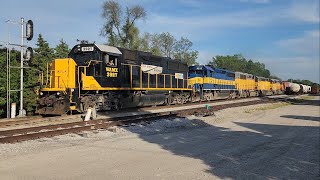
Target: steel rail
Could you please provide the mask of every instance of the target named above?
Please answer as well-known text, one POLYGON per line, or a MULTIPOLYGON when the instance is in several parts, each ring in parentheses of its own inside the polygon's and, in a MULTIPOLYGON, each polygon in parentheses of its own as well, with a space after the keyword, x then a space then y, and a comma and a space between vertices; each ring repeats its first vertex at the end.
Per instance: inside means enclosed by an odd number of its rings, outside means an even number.
MULTIPOLYGON (((58 116, 48 117, 34 116, 22 117, 18 118, 15 120, 1 121, 0 119, 0 128, 9 128, 17 126, 28 125, 42 124, 42 123, 58 121, 68 121, 68 119, 73 118, 76 116, 80 116, 78 115, 69 115, 65 116, 58 116)), ((219 102, 228 102, 226 101, 233 102, 237 103, 236 102, 243 99, 244 98, 241 98, 237 99, 221 99, 210 101, 192 102, 184 104, 169 105, 171 106, 169 107, 183 107, 192 106, 196 104, 203 104, 219 102)), ((139 110, 151 110, 156 108, 154 107, 143 107, 141 108, 130 108, 118 111, 118 112, 111 114, 120 114, 123 112, 134 111, 138 109, 139 110)), ((168 108, 168 106, 156 106, 157 110, 158 109, 168 108)), ((245 99, 256 98, 258 97, 247 97, 249 98, 245 98, 245 99)))
POLYGON ((206 116, 207 115, 212 115, 214 111, 225 109, 233 107, 245 106, 257 104, 271 103, 275 101, 271 100, 265 100, 261 100, 240 102, 229 104, 219 105, 208 107, 193 108, 174 111, 170 112, 156 113, 147 114, 131 115, 123 117, 118 117, 103 119, 87 121, 83 121, 67 123, 51 125, 31 127, 27 128, 6 130, 0 132, 0 143, 11 143, 23 141, 32 139, 36 139, 46 137, 50 137, 65 134, 74 133, 78 133, 82 131, 87 131, 99 129, 106 129, 114 126, 118 126, 141 122, 152 121, 165 118, 176 117, 184 117, 189 115, 198 114, 206 116))
POLYGON ((86 121, 68 123, 52 125, 32 127, 19 129, 15 129, 0 131, 0 143, 11 143, 23 141, 32 139, 36 139, 46 137, 50 137, 64 134, 73 133, 77 133, 82 131, 100 129, 105 129, 114 126, 118 126, 126 124, 135 123, 143 121, 147 121, 154 120, 162 118, 166 118, 176 116, 172 113, 165 113, 161 114, 157 113, 155 114, 148 114, 129 116, 119 120, 119 118, 112 119, 105 119, 86 121))

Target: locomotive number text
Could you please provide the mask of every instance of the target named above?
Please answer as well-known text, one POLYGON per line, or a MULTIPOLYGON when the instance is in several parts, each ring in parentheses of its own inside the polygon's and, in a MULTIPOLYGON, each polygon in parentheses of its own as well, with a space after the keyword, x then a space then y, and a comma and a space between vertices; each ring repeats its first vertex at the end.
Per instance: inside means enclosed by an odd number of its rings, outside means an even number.
POLYGON ((106 67, 107 77, 117 77, 118 73, 118 68, 116 68, 106 67))

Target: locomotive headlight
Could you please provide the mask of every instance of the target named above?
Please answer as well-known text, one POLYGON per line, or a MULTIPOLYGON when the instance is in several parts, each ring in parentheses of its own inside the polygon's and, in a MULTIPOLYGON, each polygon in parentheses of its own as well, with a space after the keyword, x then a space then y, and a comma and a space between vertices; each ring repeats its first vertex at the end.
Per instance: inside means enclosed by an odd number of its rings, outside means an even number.
POLYGON ((71 92, 74 92, 74 89, 71 89, 71 92))
POLYGON ((57 95, 60 95, 60 92, 57 92, 57 95))
POLYGON ((40 92, 41 97, 43 94, 43 92, 40 92))

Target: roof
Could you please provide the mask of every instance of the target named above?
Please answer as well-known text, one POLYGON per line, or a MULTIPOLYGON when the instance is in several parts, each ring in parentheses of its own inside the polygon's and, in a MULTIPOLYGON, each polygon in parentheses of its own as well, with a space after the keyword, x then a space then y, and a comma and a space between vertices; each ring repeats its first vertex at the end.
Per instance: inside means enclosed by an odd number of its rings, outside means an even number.
POLYGON ((236 71, 235 73, 241 74, 244 75, 251 75, 254 76, 251 74, 242 72, 236 71))
POLYGON ((109 53, 117 54, 121 55, 122 54, 121 52, 118 48, 111 46, 100 44, 95 44, 96 47, 101 51, 109 53))
POLYGON ((207 65, 194 65, 196 66, 191 66, 188 68, 194 70, 205 69, 213 71, 217 70, 224 71, 228 73, 234 73, 234 72, 229 70, 213 67, 215 66, 207 65))
MULTIPOLYGON (((236 73, 234 72, 226 69, 218 68, 217 68, 213 66, 208 66, 214 70, 218 70, 227 72, 228 73, 236 73)), ((207 65, 206 67, 208 67, 207 65)))

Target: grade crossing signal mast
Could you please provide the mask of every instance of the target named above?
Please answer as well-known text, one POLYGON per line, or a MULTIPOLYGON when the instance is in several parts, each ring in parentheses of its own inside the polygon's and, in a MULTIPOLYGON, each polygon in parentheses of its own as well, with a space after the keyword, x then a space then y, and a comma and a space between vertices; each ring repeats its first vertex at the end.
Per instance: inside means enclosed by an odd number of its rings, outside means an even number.
MULTIPOLYGON (((22 117, 26 115, 25 111, 23 108, 23 75, 24 67, 25 69, 24 64, 30 62, 32 58, 33 54, 33 51, 31 47, 26 47, 24 44, 24 39, 26 39, 30 42, 33 38, 33 24, 32 20, 28 20, 26 23, 23 18, 22 17, 20 22, 8 21, 6 22, 9 23, 21 25, 21 44, 11 44, 9 41, 9 37, 8 39, 8 43, 6 44, 13 46, 20 46, 20 52, 21 50, 20 59, 21 57, 20 63, 20 67, 12 67, 10 64, 10 55, 8 60, 7 61, 7 68, 9 72, 7 75, 7 117, 10 117, 10 94, 11 91, 19 91, 20 93, 20 102, 19 117, 22 117), (19 68, 20 70, 20 89, 18 90, 11 90, 10 84, 11 80, 10 75, 10 69, 12 68, 19 68), (27 32, 24 32, 24 28, 25 30, 27 32), (23 27, 26 26, 26 28, 23 27)), ((11 117, 15 117, 13 116, 11 116, 11 117)))

